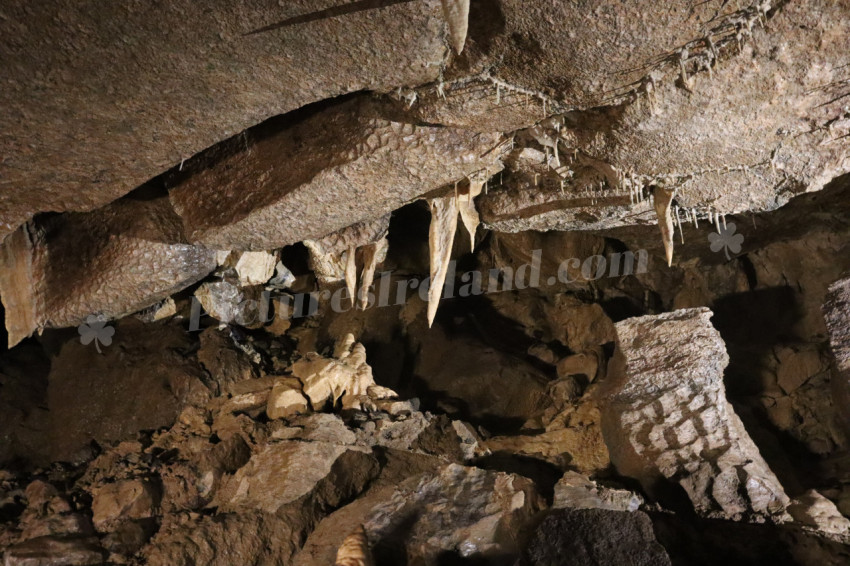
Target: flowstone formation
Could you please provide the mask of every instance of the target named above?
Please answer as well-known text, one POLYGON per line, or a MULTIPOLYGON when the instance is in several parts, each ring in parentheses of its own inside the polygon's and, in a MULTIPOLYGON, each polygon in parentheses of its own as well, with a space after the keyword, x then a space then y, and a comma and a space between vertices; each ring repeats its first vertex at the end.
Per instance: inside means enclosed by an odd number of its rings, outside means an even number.
POLYGON ((505 565, 842 565, 850 563, 850 4, 850 0, 655 2, 515 0, 295 0, 264 5, 176 0, 155 13, 148 6, 59 1, 48 7, 10 0, 0 10, 0 295, 5 334, 0 336, 0 560, 5 566, 114 564, 178 566, 264 564, 361 566, 473 564, 505 565))

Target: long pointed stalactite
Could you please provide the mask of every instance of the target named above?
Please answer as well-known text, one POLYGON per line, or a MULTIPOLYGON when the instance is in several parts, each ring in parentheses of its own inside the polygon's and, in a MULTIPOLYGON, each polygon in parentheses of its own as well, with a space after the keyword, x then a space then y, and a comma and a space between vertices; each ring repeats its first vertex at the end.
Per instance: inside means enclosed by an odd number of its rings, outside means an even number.
POLYGON ((430 269, 430 284, 428 294, 427 318, 429 327, 433 324, 439 304, 450 265, 451 254, 458 221, 458 197, 454 194, 447 196, 430 199, 431 221, 429 231, 430 269))

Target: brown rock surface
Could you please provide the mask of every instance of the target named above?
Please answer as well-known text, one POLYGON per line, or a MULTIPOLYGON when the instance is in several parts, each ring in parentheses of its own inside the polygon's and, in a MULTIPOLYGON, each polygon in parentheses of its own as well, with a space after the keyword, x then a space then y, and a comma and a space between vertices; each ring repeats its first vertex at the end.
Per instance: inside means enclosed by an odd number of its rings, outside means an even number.
POLYGON ((6 313, 5 320, 11 346, 37 330, 75 326, 87 322, 87 317, 99 315, 109 319, 125 316, 157 302, 201 279, 214 269, 215 259, 212 250, 186 244, 180 222, 164 196, 150 200, 124 199, 94 212, 54 216, 36 220, 22 227, 7 239, 0 250, 0 288, 6 313))
POLYGON ((204 403, 210 394, 201 381, 202 370, 190 360, 181 357, 176 351, 189 346, 186 331, 178 326, 143 325, 131 318, 118 324, 112 346, 104 347, 102 355, 91 345, 85 346, 75 340, 66 344, 53 364, 49 380, 47 400, 50 411, 50 441, 46 447, 48 460, 72 460, 86 451, 92 440, 101 443, 127 439, 140 430, 171 426, 184 403, 204 403))
POLYGON ((424 194, 466 177, 498 162, 500 134, 478 134, 450 128, 440 128, 396 121, 385 116, 380 107, 363 96, 323 108, 282 130, 255 136, 247 133, 243 144, 222 156, 215 152, 197 157, 198 161, 209 166, 188 177, 171 190, 170 197, 191 241, 219 249, 268 250, 307 239, 316 239, 361 221, 377 219, 424 194))
POLYGON ((6 109, 0 121, 5 158, 0 173, 4 187, 15 187, 0 204, 0 239, 39 211, 90 210, 107 203, 198 152, 272 116, 292 111, 309 103, 359 90, 390 91, 401 85, 413 86, 436 79, 446 54, 446 27, 439 1, 399 2, 377 9, 359 5, 334 5, 326 1, 299 0, 282 4, 237 7, 218 1, 200 10, 190 2, 173 3, 166 12, 153 14, 144 6, 104 6, 89 2, 65 2, 42 7, 19 1, 5 5, 0 25, 0 56, 4 61, 0 106, 6 109))
POLYGON ((516 475, 493 472, 451 464, 441 470, 439 474, 423 478, 418 485, 405 486, 397 490, 386 503, 378 506, 369 513, 364 526, 377 560, 406 557, 426 566, 436 564, 450 556, 471 559, 503 560, 521 547, 527 531, 543 504, 531 481, 516 475), (398 532, 401 527, 407 532, 403 536, 398 532))

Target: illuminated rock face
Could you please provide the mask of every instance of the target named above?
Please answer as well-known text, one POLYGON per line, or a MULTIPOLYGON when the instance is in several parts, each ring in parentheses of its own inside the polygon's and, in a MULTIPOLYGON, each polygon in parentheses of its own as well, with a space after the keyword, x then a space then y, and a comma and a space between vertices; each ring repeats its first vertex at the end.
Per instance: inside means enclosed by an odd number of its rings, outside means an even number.
POLYGON ((414 199, 498 164, 501 134, 478 134, 462 129, 420 125, 387 117, 380 106, 362 97, 327 108, 271 135, 246 135, 243 146, 235 143, 231 154, 220 158, 216 151, 198 158, 206 167, 178 184, 171 192, 171 200, 184 223, 190 241, 219 249, 273 249, 308 239, 316 239, 361 221, 375 220, 414 199))
POLYGON ((440 1, 390 2, 381 10, 370 4, 339 5, 321 0, 295 0, 283 3, 236 8, 227 2, 211 2, 200 11, 191 1, 172 3, 166 12, 153 14, 144 6, 104 6, 95 2, 65 2, 39 7, 21 1, 5 5, 0 24, 0 52, 5 63, 0 76, 5 86, 0 96, 3 161, 0 167, 4 198, 0 202, 0 239, 38 211, 85 211, 104 205, 196 153, 271 117, 289 112, 311 103, 361 90, 388 92, 400 86, 414 86, 436 80, 447 55, 445 25, 440 1))
POLYGON ((104 320, 122 317, 156 303, 208 275, 216 266, 214 250, 186 243, 181 223, 165 197, 147 201, 123 200, 93 212, 55 216, 36 220, 20 228, 4 242, 0 256, 0 289, 6 310, 6 324, 11 346, 38 329, 76 326, 87 323, 88 317, 99 316, 104 320))
POLYGON ((740 519, 753 515, 766 519, 785 520, 785 509, 790 502, 781 485, 762 457, 726 398, 722 372, 729 362, 720 333, 711 326, 709 308, 681 310, 666 314, 628 319, 616 324, 618 354, 608 387, 612 388, 603 412, 603 430, 613 462, 621 473, 641 480, 646 490, 663 489, 654 485, 661 478, 677 483, 684 489, 697 512, 708 517, 740 519))

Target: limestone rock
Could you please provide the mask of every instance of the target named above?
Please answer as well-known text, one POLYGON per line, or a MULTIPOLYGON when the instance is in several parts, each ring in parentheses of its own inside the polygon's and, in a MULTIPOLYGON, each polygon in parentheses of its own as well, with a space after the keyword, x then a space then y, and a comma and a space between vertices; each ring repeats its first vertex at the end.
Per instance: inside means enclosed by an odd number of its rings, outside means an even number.
POLYGON ((329 400, 333 406, 341 399, 343 409, 360 407, 361 403, 360 397, 367 396, 369 387, 374 385, 371 367, 366 363, 366 353, 363 344, 355 343, 353 335, 349 335, 337 344, 333 358, 325 358, 315 353, 308 354, 304 359, 294 363, 292 370, 294 375, 302 381, 304 394, 309 400, 313 409, 320 410, 329 400))
POLYGON ((312 495, 321 499, 324 504, 335 504, 359 493, 377 470, 377 464, 367 449, 322 442, 281 441, 266 446, 253 455, 247 464, 229 478, 216 497, 221 511, 254 510, 274 513, 286 505, 303 497, 312 495))
POLYGON ((195 297, 206 313, 223 323, 233 323, 248 328, 257 328, 263 325, 269 313, 262 313, 263 304, 259 287, 243 288, 234 282, 227 280, 205 282, 201 284, 195 292, 195 297))
POLYGON ((387 502, 374 508, 369 514, 364 526, 378 561, 384 551, 381 546, 401 548, 410 561, 425 565, 435 565, 452 555, 459 558, 491 560, 518 552, 536 515, 544 506, 531 481, 520 476, 451 464, 441 470, 439 474, 424 478, 416 485, 397 490, 387 502), (406 526, 403 536, 398 530, 402 525, 406 526))
POLYGON ((260 285, 265 283, 273 277, 277 260, 276 255, 263 251, 257 251, 255 252, 242 252, 236 262, 234 267, 239 277, 240 285, 247 286, 260 285))
MULTIPOLYGON (((833 91, 843 81, 828 60, 843 50, 840 38, 849 30, 842 6, 823 0, 813 4, 788 6, 771 12, 766 28, 765 2, 705 20, 700 40, 685 43, 625 72, 637 73, 635 82, 614 87, 611 95, 623 103, 592 110, 574 110, 545 126, 548 145, 570 157, 555 167, 543 166, 530 176, 527 168, 518 167, 501 190, 492 191, 480 201, 483 220, 492 228, 503 231, 601 229, 634 224, 653 224, 657 222, 649 197, 655 186, 675 191, 675 203, 686 221, 694 211, 701 222, 717 215, 750 210, 774 210, 801 192, 819 190, 835 176, 847 172, 848 123, 841 106, 844 96, 833 91), (763 89, 765 83, 773 84, 775 89, 763 89), (801 121, 819 125, 802 127, 801 121)), ((688 18, 691 24, 703 17, 696 8, 688 18)), ((688 34, 689 23, 676 32, 688 34)))
POLYGON ((287 425, 272 431, 272 438, 279 439, 295 439, 303 441, 313 441, 348 446, 361 445, 353 431, 347 427, 345 423, 338 415, 326 413, 314 413, 312 414, 299 416, 289 419, 287 425))
POLYGON ((791 516, 797 521, 805 525, 830 534, 843 535, 850 535, 850 521, 840 513, 835 504, 815 490, 810 490, 792 501, 788 509, 791 516))
POLYGON ((482 457, 489 455, 489 451, 476 431, 469 425, 460 421, 452 420, 444 415, 429 417, 429 425, 421 431, 416 438, 407 448, 438 456, 459 463, 469 462, 482 457))
POLYGON ((845 430, 850 431, 850 419, 847 415, 846 409, 850 406, 850 277, 844 277, 830 285, 823 308, 824 315, 829 334, 830 345, 835 361, 835 374, 832 380, 835 397, 835 402, 841 409, 838 413, 844 424, 845 430))
MULTIPOLYGON (((346 280, 346 273, 347 253, 352 248, 356 249, 377 243, 385 238, 389 227, 390 215, 386 215, 378 219, 359 222, 336 231, 316 240, 305 239, 304 243, 310 252, 310 265, 320 282, 327 284, 346 280)), ((384 258, 387 250, 383 250, 384 258)))
POLYGON ((170 192, 170 197, 191 241, 220 249, 255 250, 274 249, 306 239, 314 240, 361 221, 377 219, 423 194, 440 188, 497 162, 501 135, 472 133, 459 130, 416 125, 387 119, 368 99, 358 98, 325 109, 288 128, 267 137, 246 136, 244 147, 237 148, 232 154, 187 178, 170 192))
POLYGON ((156 487, 149 482, 141 480, 127 480, 105 485, 94 492, 92 505, 94 526, 101 532, 109 532, 122 521, 150 518, 154 515, 160 496, 156 487))
POLYGON ((142 553, 146 564, 153 566, 191 566, 197 564, 207 564, 213 566, 229 566, 235 564, 265 564, 286 563, 299 547, 312 522, 311 518, 304 515, 290 514, 280 517, 266 513, 247 512, 243 513, 222 513, 213 517, 186 514, 167 516, 159 531, 142 553))
POLYGON ((237 347, 228 330, 220 330, 216 328, 208 328, 199 333, 200 347, 198 351, 198 359, 217 387, 219 394, 228 393, 245 393, 241 388, 252 386, 256 383, 257 373, 248 355, 242 350, 237 347))
POLYGON ((171 208, 166 197, 145 201, 124 199, 92 213, 47 217, 23 226, 7 239, 0 249, 0 294, 3 298, 10 345, 14 345, 36 330, 76 326, 85 323, 88 316, 99 315, 106 319, 119 318, 149 306, 194 283, 210 273, 215 266, 214 252, 186 243, 180 221, 171 208))
POLYGON ((5 551, 5 566, 86 566, 103 564, 108 553, 99 546, 96 538, 68 538, 44 536, 13 545, 5 551))
POLYGON ((305 413, 309 411, 308 402, 301 390, 300 384, 295 380, 289 380, 281 379, 276 382, 269 395, 266 409, 266 413, 270 419, 286 418, 305 413))
POLYGON ((567 563, 578 566, 619 566, 625 564, 639 564, 643 566, 671 566, 671 561, 663 546, 656 541, 652 523, 647 515, 639 511, 631 513, 597 509, 563 509, 555 511, 546 518, 537 530, 519 562, 518 566, 553 566, 567 563))
POLYGON ((705 516, 732 519, 753 518, 783 521, 789 500, 778 480, 761 456, 726 397, 722 376, 729 359, 723 341, 709 321, 712 314, 707 308, 677 310, 671 313, 627 319, 616 324, 617 353, 606 384, 609 388, 603 412, 603 433, 614 463, 620 473, 640 480, 652 496, 656 481, 662 478, 678 483, 687 494, 697 512, 705 516))
POLYGON ((92 344, 86 346, 75 340, 66 342, 52 365, 47 394, 47 402, 50 414, 48 452, 41 457, 53 460, 74 461, 90 453, 92 440, 101 444, 131 439, 140 430, 172 426, 184 405, 204 405, 211 394, 202 382, 203 370, 194 360, 185 358, 178 353, 191 347, 191 338, 179 324, 161 326, 146 325, 131 317, 117 323, 113 343, 99 354, 92 344))
POLYGON ((310 265, 320 282, 325 285, 345 281, 349 299, 363 308, 367 307, 369 289, 372 284, 377 266, 386 259, 389 244, 386 238, 389 227, 390 216, 389 214, 375 220, 362 221, 337 231, 317 240, 305 240, 304 242, 310 253, 310 265))
POLYGON ((183 159, 276 115, 284 114, 314 102, 361 90, 381 92, 435 81, 448 54, 446 26, 439 1, 403 2, 379 7, 334 5, 314 0, 297 0, 279 5, 257 5, 236 10, 228 3, 215 3, 198 13, 191 2, 179 2, 153 25, 147 9, 71 2, 40 8, 25 2, 7 3, 0 30, 0 47, 5 63, 0 80, 8 86, 0 95, 0 106, 8 110, 0 119, 6 158, 0 170, 4 185, 18 188, 5 194, 0 205, 0 239, 38 211, 88 210, 102 206, 170 168, 189 169, 183 159), (104 46, 99 39, 113 32, 116 20, 126 23, 121 42, 104 46), (104 59, 113 63, 107 70, 102 67, 104 59))
POLYGON ((168 318, 169 318, 177 314, 177 307, 173 297, 167 297, 167 298, 152 306, 139 312, 136 316, 144 322, 154 322, 168 318))
POLYGON ((624 489, 614 489, 602 486, 576 472, 567 471, 555 486, 552 508, 591 509, 602 509, 614 511, 636 511, 644 501, 639 495, 624 489))

